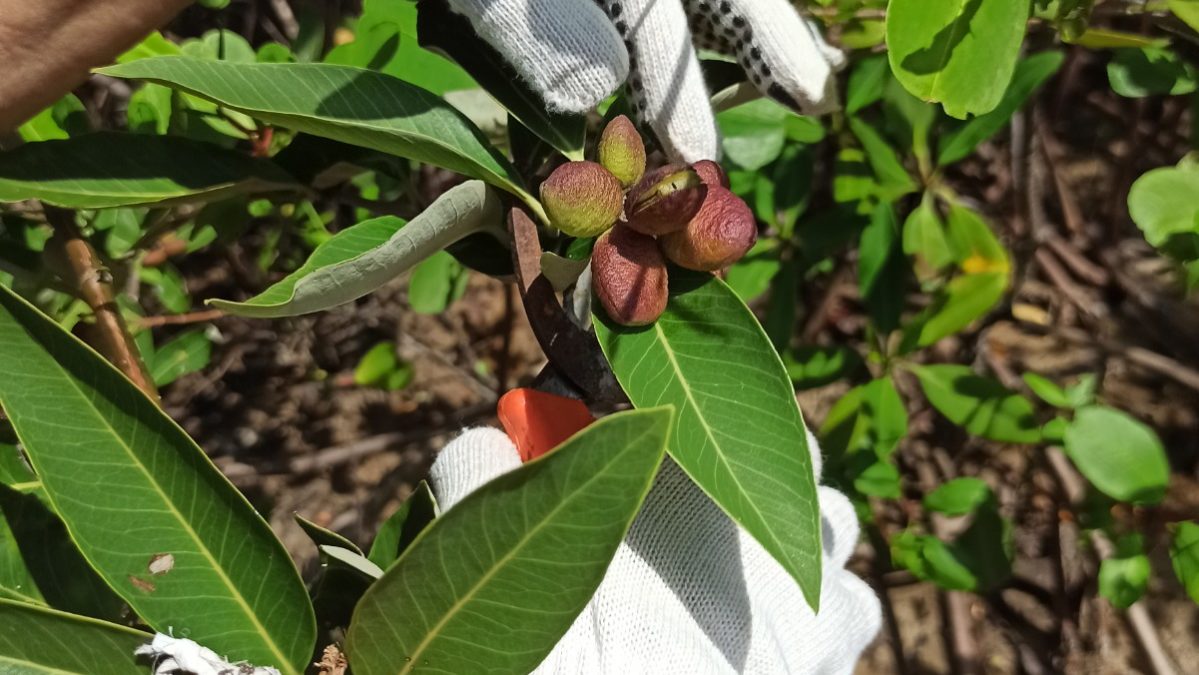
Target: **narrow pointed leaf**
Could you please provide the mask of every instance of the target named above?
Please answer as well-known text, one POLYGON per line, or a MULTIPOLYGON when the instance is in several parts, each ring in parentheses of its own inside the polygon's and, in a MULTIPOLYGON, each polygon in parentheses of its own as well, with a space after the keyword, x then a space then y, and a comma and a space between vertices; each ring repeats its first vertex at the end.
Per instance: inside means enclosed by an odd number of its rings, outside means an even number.
POLYGON ((327 64, 270 64, 206 61, 180 57, 165 57, 135 61, 99 70, 109 76, 151 81, 193 94, 268 123, 437 165, 491 183, 528 201, 535 201, 525 190, 515 168, 491 146, 475 126, 442 99, 421 88, 385 74, 357 68, 327 64))
POLYGON ((501 221, 500 200, 483 182, 470 181, 450 189, 423 212, 406 225, 398 218, 386 216, 365 221, 341 232, 317 248, 307 262, 298 270, 245 303, 211 299, 208 303, 231 314, 261 318, 294 316, 328 309, 368 294, 439 250, 475 232, 497 227, 501 221))
POLYGON ((0 403, 16 430, 51 501, 83 555, 113 589, 154 629, 186 635, 231 658, 276 667, 289 675, 302 671, 315 641, 315 623, 304 586, 292 561, 269 527, 186 434, 129 381, 94 352, 6 288, 0 287, 0 394, 0 403))
POLYGON ((488 483, 451 508, 432 523, 361 599, 349 631, 346 651, 357 675, 423 672, 464 673, 480 671, 526 673, 542 662, 590 599, 649 488, 664 452, 673 414, 667 408, 616 413, 593 424, 550 453, 488 483))
POLYGON ((0 155, 0 203, 33 199, 68 208, 100 208, 150 204, 156 205, 192 201, 208 201, 236 194, 299 189, 294 179, 271 162, 184 138, 143 134, 99 132, 68 139, 29 143, 0 155))
POLYGON ((821 573, 820 523, 814 474, 803 421, 787 371, 753 314, 727 285, 711 276, 671 269, 671 296, 665 312, 654 325, 634 329, 618 326, 605 316, 596 315, 596 328, 600 343, 619 381, 637 408, 671 404, 679 410, 669 449, 671 455, 689 475, 732 519, 747 530, 797 581, 810 605, 818 604, 821 573))
POLYGON ((0 672, 22 675, 145 675, 148 667, 134 656, 134 649, 151 641, 152 635, 126 627, 52 610, 0 599, 0 672))
POLYGON ((337 546, 351 551, 362 556, 362 550, 346 537, 321 526, 295 513, 293 519, 318 548, 325 546, 337 546))
POLYGON ((437 516, 437 504, 431 490, 426 482, 422 480, 417 485, 414 491, 380 527, 368 555, 369 560, 384 569, 388 568, 412 542, 437 516))

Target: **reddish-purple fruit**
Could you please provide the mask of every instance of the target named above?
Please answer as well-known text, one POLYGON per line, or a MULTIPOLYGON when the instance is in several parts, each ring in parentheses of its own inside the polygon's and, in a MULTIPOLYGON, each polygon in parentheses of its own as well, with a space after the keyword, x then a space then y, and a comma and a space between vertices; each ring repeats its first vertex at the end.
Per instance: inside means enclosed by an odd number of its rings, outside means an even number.
POLYGON ((682 165, 673 164, 660 167, 646 174, 638 184, 631 189, 626 197, 625 206, 626 221, 630 227, 646 235, 657 236, 681 230, 699 210, 708 189, 695 171, 682 165))
POLYGON ((756 241, 757 229, 753 213, 743 201, 730 191, 721 187, 710 187, 700 209, 683 230, 662 236, 658 240, 666 257, 684 268, 702 271, 715 271, 726 267, 743 257, 756 241))
POLYGON ((598 163, 587 161, 572 161, 564 164, 555 169, 542 184, 540 189, 541 201, 552 224, 566 234, 577 237, 593 237, 608 229, 620 216, 623 203, 622 189, 618 179, 598 163))
POLYGON ((655 240, 651 237, 635 231, 621 224, 617 225, 596 240, 591 260, 593 290, 611 319, 625 326, 637 326, 650 324, 657 320, 666 308, 668 289, 667 274, 665 262, 655 240))
POLYGON ((635 127, 627 116, 620 115, 608 123, 601 135, 597 149, 597 157, 600 163, 618 179, 624 187, 629 187, 639 180, 645 171, 646 161, 645 145, 635 127))
POLYGON ((708 186, 717 186, 725 188, 729 188, 729 181, 726 174, 719 164, 711 160, 701 160, 691 165, 691 167, 699 176, 702 182, 708 186))

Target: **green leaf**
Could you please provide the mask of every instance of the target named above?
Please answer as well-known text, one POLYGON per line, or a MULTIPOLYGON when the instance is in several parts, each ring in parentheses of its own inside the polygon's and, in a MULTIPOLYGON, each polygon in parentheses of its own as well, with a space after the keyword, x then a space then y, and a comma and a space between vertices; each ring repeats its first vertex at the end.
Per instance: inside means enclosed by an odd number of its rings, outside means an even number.
POLYGON ((827 416, 821 429, 824 446, 830 457, 867 453, 881 460, 888 460, 908 430, 908 416, 902 399, 899 395, 890 376, 885 376, 850 390, 833 407, 827 416))
POLYGON ((742 301, 748 303, 764 293, 770 288, 771 281, 779 271, 781 264, 778 257, 778 246, 776 241, 771 239, 760 239, 748 253, 728 270, 726 281, 742 301))
POLYGON ((34 142, 69 138, 72 135, 85 133, 90 129, 85 106, 74 94, 69 94, 43 110, 20 126, 17 131, 23 141, 34 142))
POLYGON ((901 487, 901 477, 897 468, 888 461, 877 460, 853 479, 853 487, 862 494, 887 499, 897 499, 902 496, 901 487))
POLYGON ((876 209, 870 223, 861 235, 859 250, 859 287, 865 305, 876 329, 881 333, 887 333, 897 328, 904 305, 906 273, 900 241, 899 227, 893 207, 889 204, 880 204, 876 209))
POLYGON ((925 496, 923 502, 926 509, 951 516, 960 516, 970 514, 993 497, 990 489, 986 483, 978 478, 967 477, 955 479, 943 484, 925 496))
POLYGON ((376 344, 363 355, 356 367, 354 373, 354 382, 361 386, 373 386, 382 382, 400 365, 395 344, 390 341, 384 341, 376 344))
POLYGON ((340 546, 321 544, 318 547, 327 566, 334 567, 339 567, 357 575, 369 583, 383 576, 384 571, 368 559, 355 547, 351 549, 340 546))
POLYGON ((107 362, 7 289, 0 287, 0 349, 7 357, 0 361, 0 400, 52 502, 86 559, 147 623, 158 630, 181 632, 223 654, 299 674, 311 655, 316 633, 312 610, 298 572, 270 528, 177 425, 107 362), (168 554, 175 563, 166 570, 149 568, 168 554))
POLYGON ((1073 407, 1070 399, 1062 388, 1046 378, 1031 372, 1023 375, 1023 380, 1036 395, 1049 405, 1060 408, 1069 408, 1073 407))
POLYGON ((1008 275, 997 273, 966 274, 955 278, 946 287, 943 294, 926 315, 918 319, 910 328, 915 338, 915 344, 922 347, 930 345, 965 328, 988 312, 1002 297, 1008 283, 1008 275))
POLYGON ((1194 602, 1199 603, 1199 525, 1194 522, 1179 522, 1176 526, 1170 548, 1170 556, 1175 573, 1189 596, 1194 602))
POLYGON ((918 578, 932 581, 943 588, 961 590, 971 590, 977 586, 977 580, 973 573, 959 561, 947 544, 932 536, 916 534, 908 529, 891 538, 891 556, 895 565, 909 570, 918 578))
POLYGON ((1169 465, 1161 441, 1152 429, 1121 411, 1103 406, 1089 406, 1078 410, 1064 437, 1064 449, 1081 473, 1100 491, 1118 500, 1150 504, 1159 502, 1163 498, 1169 478, 1169 465))
POLYGON ((404 80, 440 96, 450 91, 472 89, 478 86, 467 73, 443 56, 420 46, 418 42, 418 4, 411 0, 367 0, 363 4, 363 13, 354 26, 355 39, 350 43, 336 47, 325 57, 325 62, 372 68, 404 80))
POLYGON ((664 452, 674 417, 668 408, 617 413, 594 423, 551 452, 489 482, 446 511, 429 526, 361 599, 349 631, 346 650, 355 673, 362 675, 405 673, 414 671, 473 672, 486 663, 486 669, 499 672, 529 672, 546 657, 590 599, 648 491, 664 452))
POLYGON ((525 189, 515 169, 462 114, 428 91, 382 73, 326 64, 247 64, 205 61, 178 57, 161 57, 108 67, 98 71, 113 77, 147 80, 182 90, 275 125, 390 153, 446 168, 491 183, 518 196, 536 210, 536 201, 525 189))
POLYGON ((1064 35, 1062 41, 1092 49, 1137 48, 1155 46, 1163 46, 1170 44, 1168 40, 1142 34, 1099 28, 1088 27, 1081 35, 1072 39, 1064 35))
POLYGON ((1068 387, 1065 392, 1071 408, 1080 408, 1094 402, 1095 394, 1098 383, 1098 379, 1095 373, 1085 373, 1079 377, 1075 384, 1068 387))
MULTIPOLYGON (((8 599, 25 603, 43 605, 47 604, 42 593, 37 584, 30 567, 26 562, 22 554, 20 543, 14 533, 9 521, 11 517, 6 513, 0 520, 0 598, 8 599)), ((0 489, 0 497, 11 493, 21 497, 20 493, 3 485, 0 489)), ((0 446, 1 450, 6 446, 0 446)))
POLYGON ((29 143, 0 155, 0 202, 12 202, 34 199, 69 208, 102 208, 143 204, 161 205, 184 202, 207 201, 241 193, 299 189, 293 179, 268 161, 252 158, 210 145, 176 137, 110 132, 100 132, 62 140, 29 143))
POLYGON ((1167 244, 1174 235, 1199 233, 1199 201, 1193 196, 1199 193, 1199 170, 1192 168, 1163 167, 1147 172, 1138 178, 1131 187, 1128 198, 1131 217, 1150 244, 1159 248, 1167 244))
POLYGON ((445 311, 453 300, 459 279, 465 272, 453 256, 444 251, 439 251, 415 266, 409 281, 408 295, 409 305, 414 312, 425 314, 437 314, 445 311))
POLYGON ((1167 0, 1168 7, 1177 17, 1186 23, 1195 31, 1199 31, 1199 0, 1167 0))
POLYGON ((1158 95, 1179 95, 1194 92, 1199 84, 1199 78, 1193 66, 1183 60, 1170 48, 1161 46, 1151 46, 1138 49, 1118 49, 1108 65, 1107 72, 1112 89, 1121 96, 1136 98, 1158 95))
POLYGON ((793 352, 784 354, 783 358, 788 374, 796 388, 801 390, 818 387, 851 375, 862 365, 862 359, 854 349, 843 346, 822 347, 814 346, 806 346, 797 349, 793 352))
POLYGON ((468 181, 449 190, 423 212, 406 225, 398 218, 386 216, 362 222, 339 233, 317 248, 301 268, 248 301, 209 300, 209 304, 232 314, 261 318, 293 316, 324 310, 353 300, 373 291, 434 253, 472 233, 498 227, 501 217, 499 198, 480 181, 468 181))
POLYGON ((962 427, 970 434, 1002 442, 1019 443, 1034 443, 1040 440, 1039 425, 1035 419, 1033 405, 1028 399, 1007 389, 996 380, 976 375, 968 366, 952 364, 926 366, 911 366, 931 404, 948 419, 962 427))
POLYGON ((752 313, 723 282, 708 275, 671 269, 671 295, 665 312, 653 326, 634 328, 618 326, 605 316, 596 315, 596 329, 600 344, 617 377, 634 406, 642 408, 670 404, 679 411, 670 443, 670 454, 686 472, 733 520, 743 527, 796 579, 810 606, 817 606, 820 586, 820 524, 813 471, 804 425, 786 370, 752 313))
POLYGON ((888 80, 884 89, 884 126, 892 137, 900 141, 901 147, 912 153, 916 158, 922 174, 929 173, 930 157, 930 135, 933 127, 939 120, 940 116, 936 106, 922 101, 911 94, 893 78, 888 80))
POLYGON ((988 272, 1007 272, 1010 266, 1008 254, 982 216, 972 209, 959 204, 951 204, 947 222, 947 234, 956 260, 967 274, 974 274, 988 272))
POLYGON ((145 675, 147 668, 134 653, 135 648, 150 642, 152 635, 126 627, 57 611, 0 599, 0 670, 15 675, 94 675, 99 672, 108 675, 145 675))
POLYGON ((771 99, 760 98, 717 114, 717 122, 720 128, 725 157, 742 169, 753 171, 761 168, 778 158, 782 151, 786 140, 784 121, 789 114, 787 110, 771 99))
POLYGON ((799 302, 800 271, 798 262, 793 259, 782 263, 778 272, 771 281, 769 302, 762 326, 775 350, 781 354, 786 350, 795 334, 796 313, 799 302))
POLYGON ((1101 562, 1098 577, 1099 593, 1118 608, 1126 609, 1142 597, 1146 591, 1151 571, 1149 559, 1144 553, 1140 535, 1124 536, 1117 546, 1117 553, 1101 562))
POLYGON ((514 117, 530 131, 572 160, 582 160, 586 128, 586 115, 551 112, 549 106, 517 73, 503 56, 475 33, 469 21, 462 15, 451 11, 448 4, 427 2, 420 5, 419 16, 420 44, 445 53, 463 68, 514 117))
POLYGON ((342 548, 362 556, 361 549, 346 537, 319 525, 303 517, 297 513, 292 515, 297 524, 318 548, 326 546, 334 546, 342 548))
POLYGON ((114 60, 118 63, 124 63, 138 59, 162 56, 176 55, 180 53, 179 46, 167 39, 157 30, 148 35, 136 45, 120 55, 114 60))
POLYGON ((856 64, 849 78, 846 93, 846 101, 845 110, 846 114, 852 115, 869 106, 881 100, 888 75, 888 64, 885 55, 879 54, 864 58, 856 64))
POLYGON ((1005 127, 1013 116, 1037 90, 1057 72, 1065 58, 1061 51, 1045 51, 1022 60, 1017 66, 1011 81, 998 105, 993 111, 974 118, 940 138, 937 165, 944 166, 960 161, 970 155, 978 145, 1005 127))
POLYGON ((30 473, 27 482, 0 487, 0 521, 4 536, 3 561, 0 566, 0 595, 9 599, 46 605, 61 610, 101 619, 117 620, 123 615, 124 603, 91 568, 70 538, 60 518, 50 510, 44 491, 30 473))
POLYGON ((380 526, 368 555, 370 561, 385 570, 391 566, 425 528, 437 517, 438 511, 436 500, 427 483, 422 480, 417 485, 413 492, 387 520, 380 526))
POLYGON ((861 143, 866 153, 865 157, 881 186, 880 197, 885 201, 890 201, 917 189, 916 183, 905 169, 899 156, 882 135, 870 125, 860 119, 851 117, 849 121, 850 128, 861 143))
POLYGON ((143 267, 138 270, 138 274, 142 282, 150 286, 153 293, 168 312, 179 314, 186 312, 191 308, 191 300, 186 288, 186 283, 178 269, 171 265, 164 265, 160 267, 143 267))
POLYGON ((1047 443, 1060 444, 1064 442, 1064 435, 1070 421, 1062 417, 1055 417, 1043 425, 1041 430, 1042 436, 1042 440, 1047 443))
POLYGON ((889 59, 895 76, 911 93, 924 100, 941 102, 949 115, 961 119, 990 112, 999 104, 1011 78, 1028 19, 1030 3, 1007 0, 889 0, 886 29, 889 59))
POLYGON ((162 387, 184 375, 202 370, 210 362, 213 345, 202 328, 182 333, 172 338, 157 348, 152 355, 147 358, 147 367, 156 386, 162 387))
POLYGON ((925 192, 921 202, 909 215, 903 226, 903 252, 916 259, 915 268, 921 279, 932 277, 940 270, 954 261, 954 255, 947 238, 944 225, 936 211, 935 198, 929 192, 925 192))

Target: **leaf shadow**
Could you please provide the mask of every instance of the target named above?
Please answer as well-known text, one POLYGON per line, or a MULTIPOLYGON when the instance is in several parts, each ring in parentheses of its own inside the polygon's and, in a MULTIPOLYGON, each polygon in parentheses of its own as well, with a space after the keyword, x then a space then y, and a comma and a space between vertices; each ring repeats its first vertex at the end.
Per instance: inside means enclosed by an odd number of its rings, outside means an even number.
POLYGON ((49 605, 57 609, 101 619, 112 620, 120 617, 124 603, 91 568, 71 540, 62 521, 34 495, 20 492, 6 485, 0 485, 0 511, 12 535, 24 564, 38 590, 49 605))
POLYGON ((962 25, 969 27, 981 7, 982 0, 968 0, 959 15, 934 35, 931 43, 927 46, 909 54, 902 60, 902 67, 909 72, 920 75, 925 75, 941 72, 949 56, 972 30, 961 30, 962 25))

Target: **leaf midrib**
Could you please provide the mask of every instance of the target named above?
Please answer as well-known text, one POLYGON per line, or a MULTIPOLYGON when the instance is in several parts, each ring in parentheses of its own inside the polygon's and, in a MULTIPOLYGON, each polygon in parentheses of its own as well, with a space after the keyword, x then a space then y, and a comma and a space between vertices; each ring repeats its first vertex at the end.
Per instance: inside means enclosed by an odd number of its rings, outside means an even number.
MULTIPOLYGON (((62 374, 65 379, 85 403, 85 407, 99 420, 130 458, 133 464, 145 477, 155 493, 160 497, 172 516, 181 524, 183 530, 194 542, 201 553, 208 561, 221 582, 225 584, 232 597, 248 618, 259 635, 278 660, 280 669, 289 673, 296 672, 289 659, 285 656, 224 570, 195 531, 178 510, 124 440, 92 404, 81 388, 56 359, 50 358, 54 365, 62 374)), ((52 503, 57 501, 51 491, 47 489, 47 496, 52 503)))
MULTIPOLYGON (((440 632, 485 585, 522 550, 535 535, 539 534, 560 511, 577 499, 591 484, 600 479, 608 468, 619 463, 620 458, 624 457, 628 449, 615 455, 575 490, 574 494, 564 499, 522 537, 512 549, 493 564, 467 592, 448 609, 444 615, 428 632, 425 637, 408 657, 400 675, 411 672, 417 665, 419 657, 423 651, 427 649, 440 632)), ((625 446, 632 446, 650 433, 648 429, 642 431, 627 442, 625 446)))
MULTIPOLYGON (((413 143, 413 139, 424 141, 453 156, 473 164, 477 164, 491 176, 523 193, 525 188, 512 179, 478 163, 476 158, 465 154, 453 146, 443 142, 435 135, 424 135, 418 132, 393 127, 381 126, 362 120, 347 121, 315 113, 291 112, 263 107, 253 107, 232 104, 215 96, 164 78, 161 75, 157 77, 131 77, 150 81, 173 89, 178 88, 191 94, 228 108, 233 109, 248 115, 274 115, 290 118, 300 117, 319 121, 343 128, 364 129, 388 135, 400 136, 404 143, 413 143)), ((504 164, 488 151, 488 147, 480 142, 483 152, 500 170, 505 170, 504 164)), ((453 115, 458 111, 442 110, 448 114, 453 115)), ((334 64, 310 64, 308 65, 329 66, 334 64)), ((189 60, 185 57, 179 57, 184 63, 189 60)), ((343 67, 334 66, 333 70, 339 70, 343 67)))
POLYGON ((70 670, 64 670, 43 665, 32 661, 0 655, 0 663, 4 663, 11 664, 25 668, 29 668, 41 673, 48 675, 83 675, 82 671, 70 670))
MULTIPOLYGON (((696 401, 689 385, 682 373, 673 349, 666 338, 659 322, 654 322, 655 331, 666 353, 677 380, 682 388, 689 406, 693 408, 706 435, 713 445, 716 455, 720 460, 739 492, 743 497, 743 502, 748 503, 764 530, 769 534, 771 541, 782 555, 786 555, 784 547, 753 499, 742 485, 740 478, 733 469, 696 401)), ((786 556, 789 562, 791 556, 786 556)), ((719 500, 715 500, 719 505, 719 500)))

